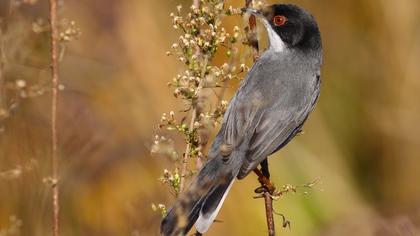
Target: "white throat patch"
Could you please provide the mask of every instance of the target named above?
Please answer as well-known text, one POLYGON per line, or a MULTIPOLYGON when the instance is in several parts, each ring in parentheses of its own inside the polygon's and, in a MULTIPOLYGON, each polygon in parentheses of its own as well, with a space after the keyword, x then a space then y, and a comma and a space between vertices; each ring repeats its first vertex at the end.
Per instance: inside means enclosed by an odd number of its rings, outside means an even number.
POLYGON ((271 49, 277 52, 280 52, 285 50, 286 49, 286 45, 280 37, 272 28, 270 24, 264 19, 263 21, 262 21, 266 28, 269 40, 270 48, 271 49))

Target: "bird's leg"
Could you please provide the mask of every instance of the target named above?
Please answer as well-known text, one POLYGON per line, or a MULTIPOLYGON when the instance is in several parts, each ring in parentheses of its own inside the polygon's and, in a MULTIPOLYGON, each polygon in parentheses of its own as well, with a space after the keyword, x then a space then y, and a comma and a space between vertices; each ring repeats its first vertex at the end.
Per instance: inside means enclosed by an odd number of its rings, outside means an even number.
POLYGON ((261 166, 261 171, 264 176, 268 179, 270 179, 270 176, 268 164, 268 160, 266 159, 260 164, 261 166))
POLYGON ((270 176, 267 159, 265 159, 261 164, 261 170, 257 169, 259 168, 254 169, 254 173, 256 173, 258 177, 258 181, 260 182, 261 186, 261 187, 256 189, 255 192, 260 193, 264 192, 268 192, 271 194, 273 194, 275 190, 275 188, 271 181, 269 180, 270 176), (263 189, 260 188, 262 187, 263 189))

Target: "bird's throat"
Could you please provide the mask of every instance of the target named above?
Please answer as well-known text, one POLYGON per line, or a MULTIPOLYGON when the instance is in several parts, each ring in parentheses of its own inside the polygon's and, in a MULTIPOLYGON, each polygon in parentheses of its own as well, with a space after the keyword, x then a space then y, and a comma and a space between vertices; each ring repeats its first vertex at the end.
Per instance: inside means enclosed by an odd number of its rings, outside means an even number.
POLYGON ((281 52, 285 51, 286 47, 286 45, 282 39, 280 37, 272 28, 267 21, 263 21, 268 34, 269 42, 269 50, 273 50, 276 52, 281 52))

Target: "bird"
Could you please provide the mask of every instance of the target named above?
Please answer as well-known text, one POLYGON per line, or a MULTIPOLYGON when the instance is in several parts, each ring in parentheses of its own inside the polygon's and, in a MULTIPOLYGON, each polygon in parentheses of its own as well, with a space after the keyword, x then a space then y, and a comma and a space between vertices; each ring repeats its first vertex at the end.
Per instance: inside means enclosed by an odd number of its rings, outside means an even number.
POLYGON ((222 125, 210 148, 207 160, 191 182, 189 188, 179 196, 162 221, 160 229, 163 236, 176 236, 188 234, 194 224, 198 233, 203 234, 208 230, 214 221, 235 179, 241 180, 260 165, 263 175, 269 179, 269 174, 267 157, 281 149, 293 139, 301 130, 303 125, 312 111, 319 98, 321 81, 320 72, 323 59, 322 54, 322 45, 320 32, 317 22, 311 14, 299 6, 291 4, 275 4, 264 7, 259 10, 247 8, 246 12, 255 15, 262 23, 267 32, 269 43, 268 47, 255 62, 231 100, 225 113, 222 125))

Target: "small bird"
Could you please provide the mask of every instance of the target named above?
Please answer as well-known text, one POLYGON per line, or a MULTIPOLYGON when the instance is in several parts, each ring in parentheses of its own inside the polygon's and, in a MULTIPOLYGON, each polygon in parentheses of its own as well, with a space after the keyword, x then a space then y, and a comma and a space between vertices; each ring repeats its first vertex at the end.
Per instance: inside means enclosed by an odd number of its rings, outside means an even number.
POLYGON ((242 179, 260 165, 265 178, 269 178, 267 157, 282 148, 299 132, 318 99, 320 91, 320 69, 322 62, 322 46, 320 33, 317 23, 311 14, 296 5, 286 4, 275 4, 259 10, 251 9, 245 9, 260 19, 267 30, 269 41, 269 47, 258 59, 252 67, 228 106, 222 126, 211 146, 208 159, 190 185, 187 191, 180 196, 161 223, 161 233, 166 236, 174 236, 185 235, 191 229, 194 224, 197 231, 203 233, 207 231, 215 219, 235 179, 242 179))

